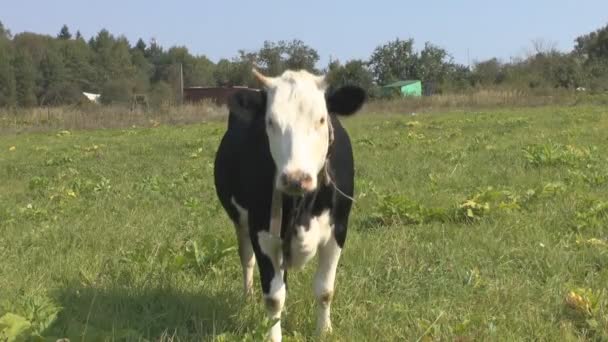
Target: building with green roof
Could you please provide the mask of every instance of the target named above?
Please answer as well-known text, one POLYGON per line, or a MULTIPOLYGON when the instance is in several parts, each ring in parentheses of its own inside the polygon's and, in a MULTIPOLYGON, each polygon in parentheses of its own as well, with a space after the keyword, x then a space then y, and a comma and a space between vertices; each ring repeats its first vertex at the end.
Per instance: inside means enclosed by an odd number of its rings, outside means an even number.
POLYGON ((400 81, 395 82, 382 86, 382 89, 385 95, 388 95, 397 91, 403 96, 409 96, 418 97, 422 96, 422 84, 420 80, 406 80, 400 81))

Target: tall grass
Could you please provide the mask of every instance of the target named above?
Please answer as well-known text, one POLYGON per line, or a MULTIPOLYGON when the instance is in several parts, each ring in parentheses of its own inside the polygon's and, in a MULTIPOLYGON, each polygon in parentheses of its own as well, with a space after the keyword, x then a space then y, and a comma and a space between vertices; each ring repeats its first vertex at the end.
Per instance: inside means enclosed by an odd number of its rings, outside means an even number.
MULTIPOLYGON (((152 127, 165 124, 172 125, 198 123, 225 118, 228 112, 226 106, 219 106, 209 100, 195 104, 182 105, 164 104, 154 107, 139 107, 135 108, 119 105, 105 106, 88 103, 75 106, 0 109, 0 132, 42 131, 64 129, 95 129, 137 127, 152 127)), ((545 90, 528 91, 504 89, 486 89, 460 94, 441 94, 419 98, 372 99, 367 103, 364 112, 371 114, 406 114, 439 111, 446 112, 468 110, 487 110, 508 107, 517 107, 521 108, 554 105, 567 106, 583 104, 608 105, 608 94, 590 94, 564 90, 545 90)))
POLYGON ((128 106, 118 105, 107 106, 91 104, 55 107, 13 108, 0 110, 0 132, 41 131, 52 129, 91 129, 122 128, 135 126, 140 127, 151 127, 163 124, 181 124, 198 123, 225 117, 228 113, 225 106, 219 106, 209 101, 196 104, 175 105, 165 104, 155 107, 141 107, 132 108, 128 106))
POLYGON ((370 101, 367 105, 367 111, 374 113, 389 113, 406 114, 420 112, 430 112, 439 110, 443 111, 450 110, 490 109, 504 107, 535 107, 549 105, 571 105, 583 103, 604 104, 608 103, 608 96, 592 95, 565 90, 538 91, 534 92, 508 89, 485 89, 472 92, 453 94, 441 94, 424 97, 412 97, 377 100, 370 101))

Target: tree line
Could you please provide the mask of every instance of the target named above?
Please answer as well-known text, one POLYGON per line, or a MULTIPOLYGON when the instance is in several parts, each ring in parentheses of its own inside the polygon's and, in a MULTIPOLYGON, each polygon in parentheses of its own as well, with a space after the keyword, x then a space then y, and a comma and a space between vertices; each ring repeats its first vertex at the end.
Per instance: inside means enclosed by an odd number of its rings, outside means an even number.
POLYGON ((277 75, 289 68, 327 73, 330 85, 356 84, 366 89, 373 96, 383 96, 378 87, 398 80, 415 79, 422 80, 426 93, 445 93, 462 92, 491 87, 502 87, 526 90, 534 89, 547 90, 559 88, 574 89, 582 87, 591 91, 608 91, 608 25, 576 39, 574 49, 569 52, 560 52, 550 43, 535 41, 531 52, 525 57, 502 62, 496 58, 474 63, 471 67, 456 63, 446 49, 427 42, 421 50, 415 50, 413 39, 397 39, 378 46, 367 60, 331 61, 321 70, 317 70, 319 55, 317 51, 300 40, 271 42, 267 40, 258 51, 239 50, 236 56, 219 60, 216 64, 203 55, 193 55, 186 47, 176 46, 166 49, 153 40, 146 42, 140 38, 133 46, 124 36, 117 36, 104 29, 87 41, 78 30, 74 35, 65 24, 55 36, 25 32, 14 35, 0 23, 0 107, 13 106, 23 107, 74 104, 85 101, 81 92, 99 93, 103 103, 128 103, 134 94, 145 94, 153 104, 179 101, 182 71, 184 86, 210 86, 257 85, 250 71, 253 64, 269 75, 277 75))

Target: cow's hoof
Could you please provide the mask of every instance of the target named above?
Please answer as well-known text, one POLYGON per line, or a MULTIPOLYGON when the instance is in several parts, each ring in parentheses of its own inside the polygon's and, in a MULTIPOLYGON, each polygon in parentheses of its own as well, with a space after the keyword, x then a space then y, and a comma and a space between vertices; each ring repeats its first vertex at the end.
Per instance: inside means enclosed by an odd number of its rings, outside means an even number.
POLYGON ((253 287, 249 288, 246 288, 243 293, 243 295, 245 298, 245 299, 249 301, 253 299, 254 297, 254 292, 253 287))
POLYGON ((317 335, 322 336, 324 336, 332 334, 333 330, 331 323, 332 322, 328 322, 328 323, 322 326, 318 326, 317 331, 317 335))

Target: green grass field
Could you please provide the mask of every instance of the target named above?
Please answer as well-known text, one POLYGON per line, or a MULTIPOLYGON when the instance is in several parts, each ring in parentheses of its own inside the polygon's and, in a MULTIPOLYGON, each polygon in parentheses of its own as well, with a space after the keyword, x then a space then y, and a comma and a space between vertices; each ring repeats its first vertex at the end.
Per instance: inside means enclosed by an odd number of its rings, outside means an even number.
MULTIPOLYGON (((597 106, 573 106, 409 116, 363 115, 345 120, 355 149, 357 195, 346 246, 338 269, 336 295, 332 309, 334 333, 328 340, 347 341, 509 341, 608 340, 608 109, 597 106)), ((242 297, 242 281, 233 228, 217 201, 213 184, 213 155, 225 126, 222 122, 187 126, 116 130, 33 133, 0 136, 0 342, 17 336, 50 341, 66 337, 73 341, 126 340, 224 341, 257 340, 264 332, 264 312, 257 275, 255 300, 247 301, 242 297)), ((314 340, 315 311, 312 284, 313 262, 303 272, 291 272, 283 328, 286 341, 314 340)))

